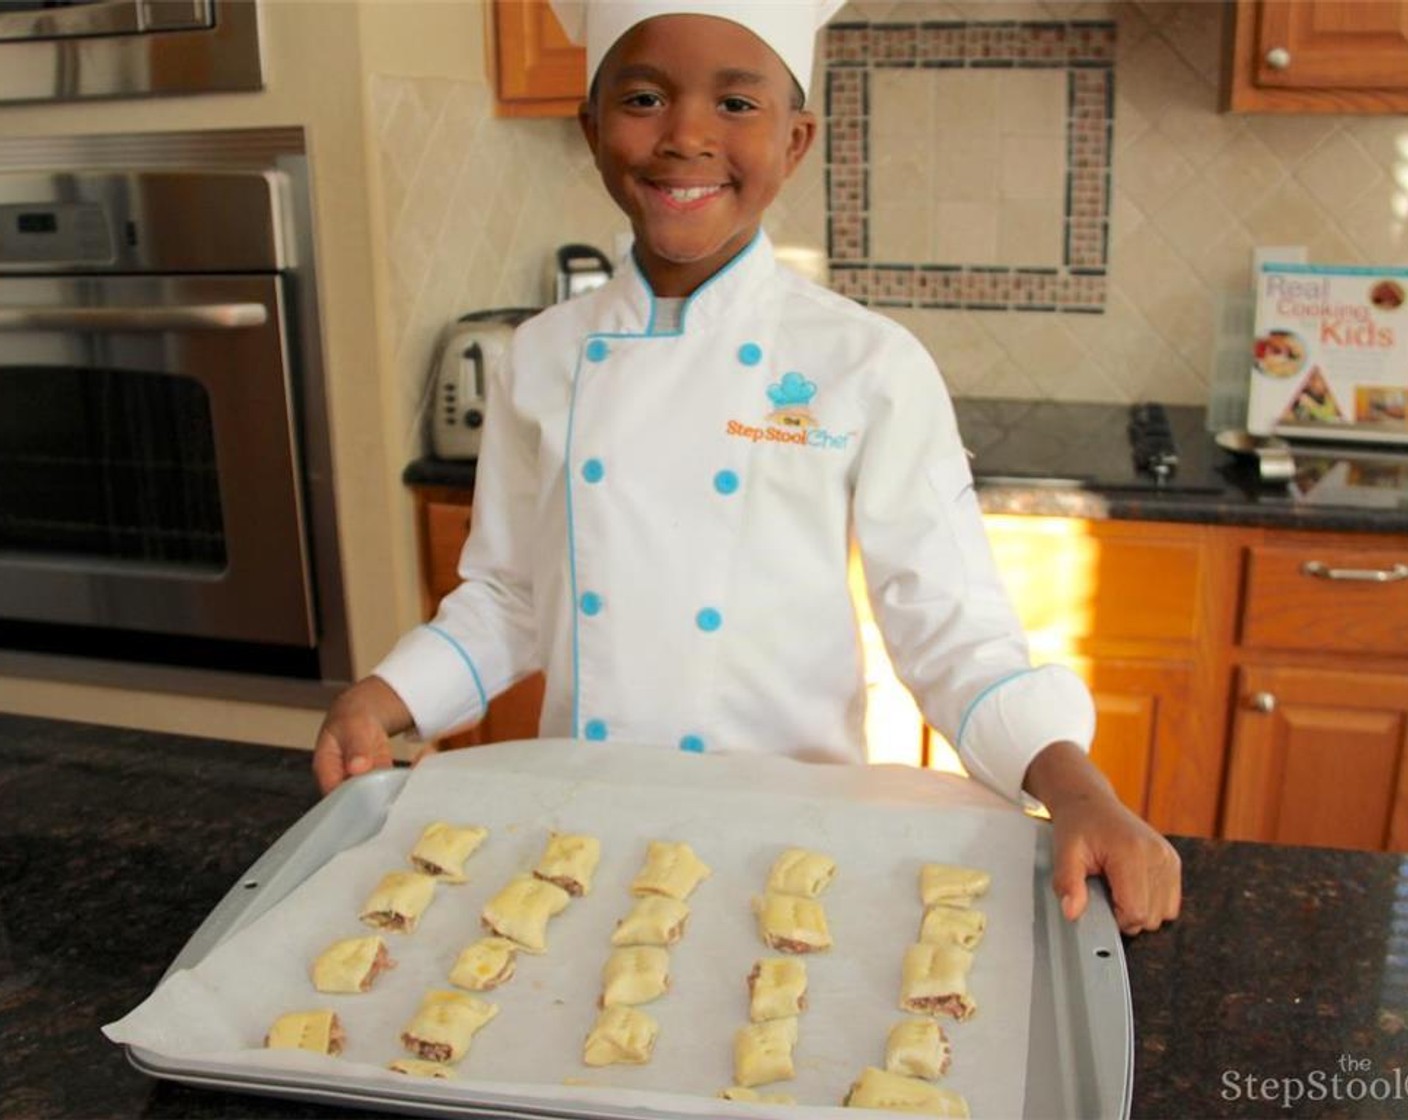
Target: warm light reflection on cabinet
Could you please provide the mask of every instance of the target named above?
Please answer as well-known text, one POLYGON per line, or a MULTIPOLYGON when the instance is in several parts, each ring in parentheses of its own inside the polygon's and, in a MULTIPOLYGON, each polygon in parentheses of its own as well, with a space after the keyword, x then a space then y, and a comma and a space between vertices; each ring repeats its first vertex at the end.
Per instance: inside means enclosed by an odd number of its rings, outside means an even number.
MULTIPOLYGON (((1073 518, 997 518, 989 520, 989 534, 997 562, 1026 632, 1034 665, 1058 660, 1089 677, 1089 665, 1072 654, 1072 638, 1093 631, 1102 543, 1090 537, 1083 522, 1073 518)), ((966 773, 955 751, 935 729, 926 727, 921 712, 895 674, 870 607, 858 552, 851 548, 849 579, 860 627, 868 701, 866 724, 867 757, 871 763, 904 763, 959 774, 966 773)))

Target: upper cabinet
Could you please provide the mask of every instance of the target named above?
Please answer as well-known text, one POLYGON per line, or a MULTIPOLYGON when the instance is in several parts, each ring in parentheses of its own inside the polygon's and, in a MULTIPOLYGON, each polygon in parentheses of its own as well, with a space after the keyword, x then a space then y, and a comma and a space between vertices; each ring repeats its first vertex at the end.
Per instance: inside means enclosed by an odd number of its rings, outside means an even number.
POLYGON ((498 114, 502 116, 574 116, 585 93, 585 51, 570 42, 546 0, 495 0, 490 7, 492 23, 490 43, 493 59, 498 114))
POLYGON ((1408 113, 1408 0, 1237 0, 1231 9, 1224 106, 1231 111, 1302 113, 1408 113))

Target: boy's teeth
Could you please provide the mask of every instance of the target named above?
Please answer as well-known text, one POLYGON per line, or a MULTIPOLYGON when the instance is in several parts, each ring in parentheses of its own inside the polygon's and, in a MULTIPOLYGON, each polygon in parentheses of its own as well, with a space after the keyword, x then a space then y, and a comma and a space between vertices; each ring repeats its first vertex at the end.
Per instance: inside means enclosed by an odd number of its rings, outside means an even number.
POLYGON ((674 199, 681 202, 693 201, 716 192, 718 188, 714 186, 702 186, 689 188, 665 188, 668 194, 674 199))

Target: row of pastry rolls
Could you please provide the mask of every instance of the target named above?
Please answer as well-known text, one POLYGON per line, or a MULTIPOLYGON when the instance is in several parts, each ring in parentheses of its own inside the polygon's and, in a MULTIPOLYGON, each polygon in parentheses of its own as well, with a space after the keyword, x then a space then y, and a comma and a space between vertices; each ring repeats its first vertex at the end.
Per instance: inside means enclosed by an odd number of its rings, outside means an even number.
MULTIPOLYGON (((425 827, 407 857, 413 870, 393 870, 383 875, 359 911, 360 921, 376 929, 402 935, 413 934, 434 897, 438 882, 456 885, 467 881, 463 865, 485 840, 489 830, 478 826, 456 826, 438 820, 425 827)), ((457 992, 433 991, 426 994, 417 1011, 400 1033, 402 1046, 416 1057, 391 1061, 390 1068, 399 1072, 446 1076, 449 1064, 463 1057, 474 1034, 497 1014, 497 1006, 457 992)), ((313 988, 325 994, 354 995, 368 992, 382 973, 395 966, 385 939, 380 934, 336 940, 319 954, 309 969, 313 988)), ((337 1012, 323 1008, 282 1014, 266 1033, 265 1045, 270 1048, 297 1048, 335 1056, 341 1052, 347 1038, 337 1012)))
MULTIPOLYGON (((488 935, 463 948, 450 970, 449 979, 455 987, 475 992, 493 990, 515 976, 518 952, 545 953, 548 920, 562 912, 570 898, 588 893, 601 852, 596 838, 553 832, 531 873, 514 877, 487 902, 481 913, 481 925, 488 935)), ((418 1055, 419 1062, 402 1062, 392 1066, 402 1072, 445 1077, 445 1064, 459 1061, 464 1055, 475 1032, 497 1014, 498 1006, 463 991, 432 991, 426 994, 415 1020, 402 1037, 405 1045, 418 1055)))
POLYGON ((650 841, 645 861, 629 888, 635 900, 629 912, 618 922, 610 940, 613 947, 602 970, 602 990, 598 1002, 600 1013, 584 1042, 583 1064, 595 1067, 617 1064, 644 1064, 650 1061, 659 1029, 655 1019, 639 1007, 664 995, 670 987, 669 948, 681 940, 689 914, 688 897, 712 871, 685 842, 650 841))
POLYGON ((798 1039, 799 1016, 807 1007, 807 976, 805 963, 797 956, 827 950, 833 944, 819 897, 836 877, 836 862, 823 853, 792 847, 778 855, 771 866, 763 895, 753 901, 763 944, 789 956, 758 959, 748 975, 749 1024, 734 1033, 734 1084, 718 1094, 726 1099, 795 1104, 788 1094, 757 1092, 756 1086, 792 1079, 795 1075, 793 1051, 798 1039))
POLYGON ((884 1068, 867 1067, 851 1087, 844 1102, 851 1107, 881 1108, 944 1117, 968 1117, 967 1101, 957 1092, 931 1084, 948 1073, 953 1055, 950 1040, 935 1016, 944 1015, 961 1022, 971 1017, 977 1006, 966 987, 974 951, 987 928, 984 913, 971 907, 973 900, 988 891, 990 876, 986 871, 932 862, 919 869, 919 897, 924 910, 917 942, 906 949, 901 972, 900 1008, 921 1017, 907 1018, 893 1025, 886 1039, 884 1068))

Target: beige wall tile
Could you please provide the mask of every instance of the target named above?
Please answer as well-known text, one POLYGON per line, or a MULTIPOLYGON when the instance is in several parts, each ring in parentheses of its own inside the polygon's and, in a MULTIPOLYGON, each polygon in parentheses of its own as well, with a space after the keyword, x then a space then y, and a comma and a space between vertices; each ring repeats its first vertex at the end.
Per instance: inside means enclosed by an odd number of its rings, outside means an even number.
POLYGON ((1000 208, 995 263, 1012 266, 1030 266, 1059 267, 1063 261, 1065 227, 1059 200, 1043 199, 1027 201, 1004 199, 1000 208))
POLYGON ((1066 141, 1063 135, 1030 135, 1007 133, 1000 140, 1000 195, 1003 200, 1043 200, 1055 219, 1063 216, 1066 176, 1066 141))
POLYGON ((1295 179, 1306 188, 1321 207, 1332 212, 1349 208, 1385 175, 1352 134, 1342 131, 1330 136, 1302 160, 1294 172, 1295 179))
POLYGON ((1123 151, 1117 169, 1117 189, 1144 212, 1151 213, 1168 201, 1193 179, 1195 172, 1174 143, 1154 128, 1146 133, 1123 151))

